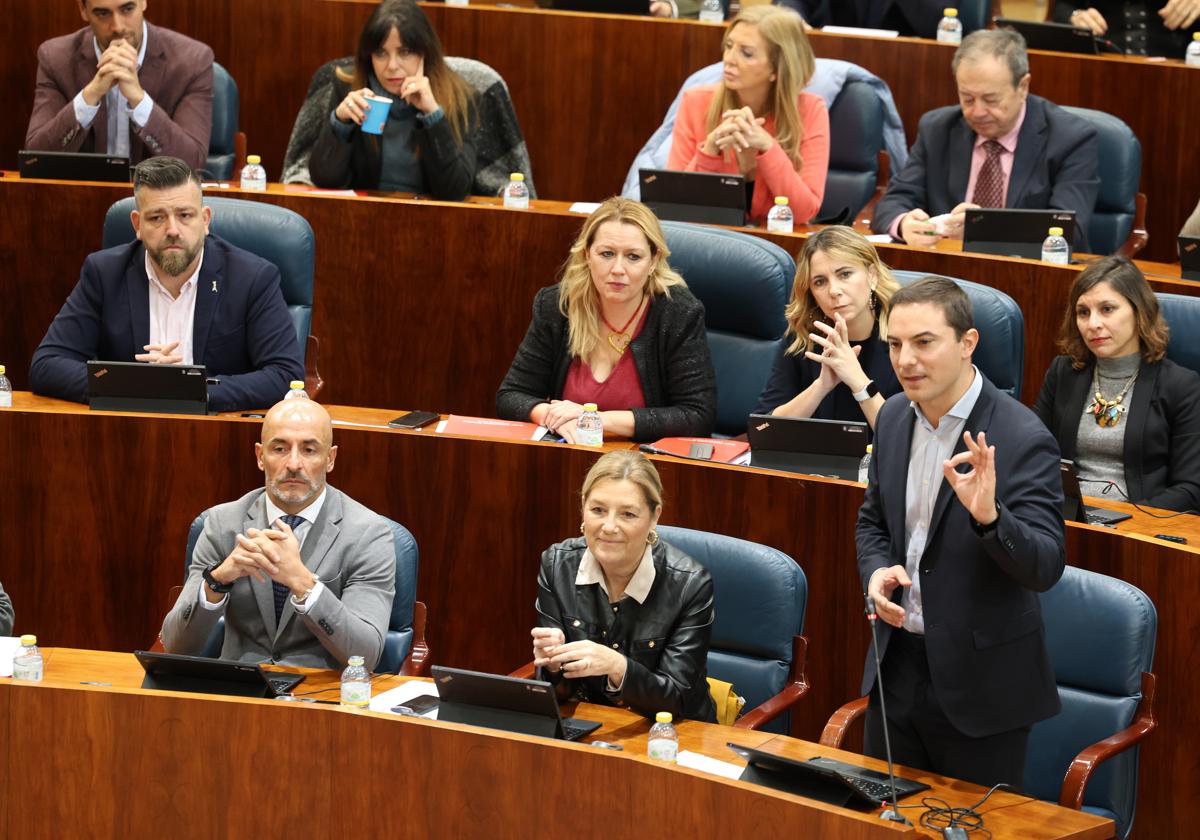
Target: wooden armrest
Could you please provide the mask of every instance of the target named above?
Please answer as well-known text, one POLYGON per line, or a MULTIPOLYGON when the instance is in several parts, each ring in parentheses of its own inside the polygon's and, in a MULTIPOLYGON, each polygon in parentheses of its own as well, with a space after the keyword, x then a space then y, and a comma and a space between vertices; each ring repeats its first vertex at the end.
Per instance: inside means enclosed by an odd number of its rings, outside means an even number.
POLYGON ((794 636, 793 641, 793 652, 788 684, 784 689, 755 708, 739 717, 733 726, 753 730, 758 729, 787 711, 808 693, 810 687, 806 680, 805 667, 807 640, 802 636, 794 636))
POLYGON ((427 608, 425 604, 419 600, 414 602, 413 627, 414 635, 412 647, 409 655, 403 662, 399 673, 403 676, 428 676, 431 667, 430 652, 426 637, 427 608))
POLYGON ((840 748, 849 726, 866 712, 868 704, 868 697, 860 697, 845 704, 836 711, 829 719, 819 739, 819 743, 824 746, 840 748))
POLYGON ((231 181, 236 182, 240 181, 240 173, 246 164, 247 150, 247 138, 245 132, 237 131, 234 136, 234 169, 231 177, 231 181))
POLYGON ((318 338, 310 334, 307 338, 305 357, 305 390, 310 399, 316 400, 317 395, 324 385, 324 381, 319 372, 318 367, 320 344, 318 338))
POLYGON ((1064 807, 1081 810, 1085 788, 1091 776, 1102 762, 1139 743, 1158 727, 1153 714, 1153 702, 1157 677, 1153 673, 1142 672, 1142 697, 1130 726, 1108 738, 1087 747, 1076 756, 1068 769, 1061 788, 1059 804, 1064 807))
POLYGON ((1130 233, 1125 241, 1118 249, 1116 253, 1131 259, 1147 245, 1149 236, 1145 228, 1145 223, 1147 200, 1145 193, 1137 192, 1135 200, 1135 217, 1130 233))
POLYGON ((532 661, 511 672, 508 676, 524 679, 532 679, 535 677, 536 669, 532 661))

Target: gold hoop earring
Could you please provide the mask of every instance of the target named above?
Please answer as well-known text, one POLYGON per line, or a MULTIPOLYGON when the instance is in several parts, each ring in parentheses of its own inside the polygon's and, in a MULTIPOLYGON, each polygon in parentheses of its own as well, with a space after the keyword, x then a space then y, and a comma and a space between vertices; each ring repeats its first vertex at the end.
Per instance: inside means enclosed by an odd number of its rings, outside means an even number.
POLYGON ((655 546, 659 541, 659 535, 655 530, 651 530, 648 534, 646 538, 647 543, 651 546, 655 546))

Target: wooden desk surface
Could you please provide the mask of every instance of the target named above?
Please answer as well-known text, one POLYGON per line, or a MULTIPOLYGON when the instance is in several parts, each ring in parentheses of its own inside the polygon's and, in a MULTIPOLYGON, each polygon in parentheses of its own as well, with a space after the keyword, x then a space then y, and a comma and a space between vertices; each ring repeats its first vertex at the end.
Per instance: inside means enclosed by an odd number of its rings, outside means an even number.
MULTIPOLYGON (((528 326, 536 289, 554 283, 584 216, 567 212, 564 202, 536 201, 530 211, 509 210, 484 200, 466 204, 372 196, 353 198, 291 191, 274 184, 266 194, 214 189, 207 194, 263 201, 295 210, 311 222, 316 240, 316 281, 312 331, 321 340, 320 367, 327 384, 320 399, 331 403, 378 406, 404 405, 447 413, 492 415, 496 391, 528 326)), ((86 255, 100 247, 103 216, 112 203, 129 195, 129 186, 0 178, 0 359, 17 389, 28 388, 28 362, 76 282, 86 255)), ((899 245, 880 245, 882 259, 895 268, 957 276, 1001 289, 1015 299, 1025 316, 1024 402, 1032 404, 1055 351, 1054 336, 1078 267, 899 245)), ((1200 295, 1200 284, 1175 278, 1151 277, 1156 290, 1200 295)), ((805 233, 783 235, 745 228, 796 255, 805 233)))
MULTIPOLYGON (((169 605, 168 592, 181 580, 187 527, 198 512, 262 484, 251 453, 260 428, 255 420, 95 413, 17 393, 15 409, 0 411, 0 433, 8 458, 0 525, 12 563, 4 563, 3 582, 17 610, 17 632, 37 632, 45 645, 130 650, 149 646, 169 605)), ((533 624, 537 561, 544 548, 578 530, 577 490, 596 455, 583 447, 473 439, 378 428, 405 406, 376 410, 331 408, 338 423, 339 464, 332 483, 362 503, 407 525, 422 549, 418 595, 429 607, 429 639, 435 663, 504 673, 528 659, 528 628, 533 624)), ((792 734, 815 740, 830 712, 857 693, 867 638, 851 533, 863 491, 854 483, 656 457, 666 499, 662 522, 741 537, 780 549, 801 562, 810 590, 804 630, 809 639, 808 674, 813 689, 793 714, 792 734)), ((1138 826, 1150 836, 1200 816, 1200 802, 1172 792, 1200 782, 1200 768, 1195 763, 1198 683, 1192 656, 1200 624, 1193 597, 1200 587, 1195 516, 1150 521, 1138 513, 1118 531, 1073 524, 1067 526, 1068 563, 1130 580, 1153 598, 1159 613, 1157 714, 1161 728, 1142 750, 1138 826), (1160 532, 1189 534, 1191 545, 1177 545, 1152 538, 1160 532)))
MULTIPOLYGON (((549 198, 598 200, 619 190, 634 155, 657 128, 683 80, 696 69, 719 60, 723 28, 697 22, 478 6, 460 7, 432 4, 424 7, 448 54, 481 59, 505 78, 528 145, 538 194, 549 198)), ((242 129, 248 133, 250 152, 262 155, 270 177, 278 178, 291 129, 313 73, 323 62, 350 54, 373 3, 308 0, 178 0, 153 6, 148 19, 206 42, 240 85, 242 129)), ((1142 189, 1148 196, 1149 258, 1174 260, 1175 236, 1200 196, 1200 174, 1186 139, 1200 135, 1200 110, 1180 105, 1200 101, 1200 77, 1180 62, 1031 51, 1032 91, 1057 103, 1109 111, 1129 124, 1143 147, 1142 189)), ((921 114, 958 101, 949 68, 953 48, 930 40, 865 38, 815 32, 811 38, 816 55, 858 63, 888 82, 911 143, 921 114)), ((23 140, 35 84, 37 45, 43 40, 79 29, 80 20, 73 3, 28 3, 0 33, 0 65, 8 82, 12 118, 0 126, 0 166, 11 169, 23 140)))
MULTIPOLYGON (((235 835, 267 803, 273 815, 287 799, 304 800, 305 836, 333 836, 327 824, 349 795, 365 806, 354 815, 356 832, 368 837, 393 829, 400 813, 408 836, 440 836, 461 810, 479 811, 452 836, 524 836, 531 800, 560 826, 570 813, 589 815, 572 836, 613 836, 634 829, 638 837, 743 836, 753 822, 779 830, 792 825, 820 838, 889 838, 936 834, 881 822, 872 814, 842 809, 757 786, 655 762, 645 756, 649 721, 625 710, 580 703, 573 714, 604 723, 592 738, 622 744, 623 753, 465 726, 307 704, 141 690, 141 669, 130 654, 48 648, 44 683, 0 685, 0 730, 7 729, 8 762, 0 763, 0 786, 21 790, 21 807, 0 808, 6 836, 28 838, 47 831, 46 813, 56 813, 52 831, 105 834, 119 823, 129 837, 173 819, 174 836, 205 836, 214 817, 235 835), (285 763, 305 755, 340 771, 296 789, 285 763), (71 784, 39 770, 68 761, 88 785, 71 784), (418 787, 421 807, 396 807, 395 787, 418 787), (205 786, 179 770, 182 762, 207 771, 205 786), (398 784, 391 768, 422 779, 422 785, 398 784), (447 794, 456 787, 473 801, 467 808, 447 794), (51 812, 31 805, 44 797, 52 798, 51 812), (119 757, 127 759, 120 774, 109 773, 119 757), (211 807, 214 790, 219 791, 220 807, 211 807), (234 783, 249 772, 252 785, 234 783), (467 780, 484 783, 468 793, 467 780), (279 764, 264 776, 255 770, 279 764)), ((1000 791, 980 810, 995 838, 1111 838, 1111 821, 1000 791)), ((791 738, 685 721, 678 726, 681 748, 740 765, 725 743, 732 741, 801 760, 821 755, 882 770, 885 763, 791 738)), ((969 806, 982 798, 984 788, 900 767, 897 771, 932 785, 930 794, 954 806, 969 806)), ((315 671, 303 685, 337 684, 337 672, 315 671)), ((376 692, 396 683, 399 677, 377 681, 376 692)))

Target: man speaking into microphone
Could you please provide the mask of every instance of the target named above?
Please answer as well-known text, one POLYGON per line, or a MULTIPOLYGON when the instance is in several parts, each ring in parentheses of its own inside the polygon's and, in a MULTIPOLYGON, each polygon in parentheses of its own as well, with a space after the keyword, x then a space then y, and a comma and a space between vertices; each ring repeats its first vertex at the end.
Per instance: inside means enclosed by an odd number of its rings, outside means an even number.
MULTIPOLYGON (((894 761, 906 765, 978 783, 1022 785, 1027 743, 1031 725, 1058 712, 1060 704, 1048 654, 1037 592, 1048 590, 1061 576, 1065 560, 1059 449, 1053 437, 1030 410, 994 387, 971 362, 978 340, 968 296, 951 280, 928 277, 898 291, 891 302, 887 339, 892 363, 904 392, 889 399, 878 415, 868 487, 856 526, 857 560, 862 583, 883 623, 879 636, 883 688, 894 761)), ((885 758, 875 658, 868 652, 862 691, 871 695, 865 724, 864 752, 885 758)))

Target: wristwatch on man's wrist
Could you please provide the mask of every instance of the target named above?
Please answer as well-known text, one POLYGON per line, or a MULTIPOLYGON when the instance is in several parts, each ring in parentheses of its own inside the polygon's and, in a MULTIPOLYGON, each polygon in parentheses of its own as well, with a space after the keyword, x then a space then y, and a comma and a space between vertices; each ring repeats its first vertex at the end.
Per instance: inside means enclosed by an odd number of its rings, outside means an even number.
POLYGON ((204 569, 202 574, 205 581, 211 591, 218 594, 224 594, 230 592, 234 586, 233 582, 227 583, 221 583, 213 576, 212 572, 222 564, 216 563, 204 569))
POLYGON ((869 380, 865 387, 861 390, 853 393, 853 397, 859 404, 866 401, 881 393, 874 380, 869 380))

